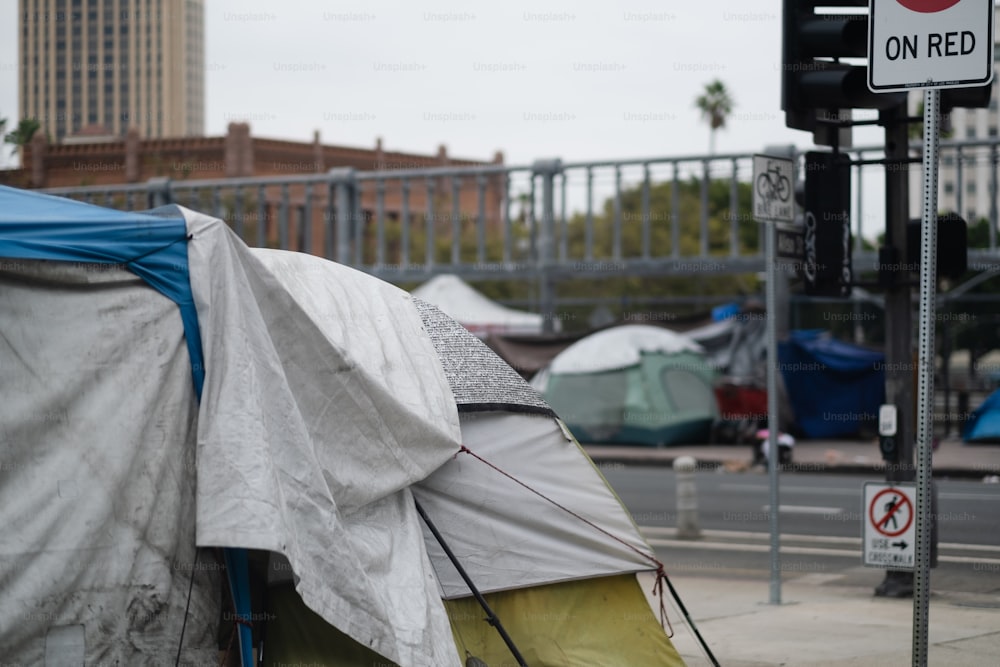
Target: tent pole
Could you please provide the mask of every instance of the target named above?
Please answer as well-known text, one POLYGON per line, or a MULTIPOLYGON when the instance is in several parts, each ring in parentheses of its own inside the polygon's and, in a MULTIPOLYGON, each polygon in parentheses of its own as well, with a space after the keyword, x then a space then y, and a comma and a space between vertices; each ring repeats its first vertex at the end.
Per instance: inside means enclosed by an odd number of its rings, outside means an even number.
POLYGON ((476 599, 487 615, 487 622, 496 629, 520 667, 527 667, 527 664, 514 643, 485 599, 476 587, 462 566, 422 507, 418 500, 414 496, 414 502, 416 509, 427 526, 476 599))
POLYGON ((703 638, 676 590, 674 588, 669 578, 665 573, 661 571, 661 575, 689 626, 693 631, 696 636, 698 641, 714 667, 720 667, 720 664, 703 638))

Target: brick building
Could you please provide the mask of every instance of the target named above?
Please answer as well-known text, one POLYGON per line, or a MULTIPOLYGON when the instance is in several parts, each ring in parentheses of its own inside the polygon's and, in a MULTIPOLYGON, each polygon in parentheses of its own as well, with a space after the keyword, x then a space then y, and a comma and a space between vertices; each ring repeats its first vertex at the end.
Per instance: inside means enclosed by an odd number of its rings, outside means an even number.
MULTIPOLYGON (((195 190, 186 186, 202 179, 233 179, 255 177, 294 178, 346 167, 362 172, 380 171, 389 175, 381 188, 374 183, 361 183, 358 207, 365 222, 373 222, 378 212, 378 190, 382 190, 382 213, 386 224, 398 223, 402 214, 405 188, 411 222, 417 230, 426 224, 429 191, 427 179, 392 178, 392 172, 437 167, 470 167, 503 164, 503 154, 498 152, 492 162, 452 159, 442 145, 435 156, 384 150, 380 138, 373 149, 323 145, 317 132, 310 143, 254 137, 247 123, 230 123, 225 137, 141 138, 137 130, 130 130, 124 138, 98 135, 74 137, 57 144, 49 144, 41 131, 24 148, 21 169, 0 171, 0 183, 27 188, 81 187, 141 183, 157 178, 168 179, 179 203, 226 218, 251 242, 261 237, 255 227, 264 220, 266 243, 300 249, 307 228, 311 229, 308 248, 314 252, 330 247, 332 231, 323 216, 331 193, 318 183, 309 188, 308 207, 305 184, 291 182, 286 186, 269 182, 262 191, 258 185, 244 183, 238 204, 235 183, 218 188, 214 197, 208 189, 195 190), (282 231, 280 224, 289 224, 295 229, 282 231), (284 206, 291 212, 282 218, 284 206)), ((445 177, 432 179, 434 226, 443 241, 452 224, 453 196, 457 191, 463 226, 470 226, 482 205, 488 229, 498 230, 504 193, 503 176, 498 174, 479 179, 472 177, 454 181, 445 177)), ((372 225, 365 224, 363 234, 369 237, 372 225)))

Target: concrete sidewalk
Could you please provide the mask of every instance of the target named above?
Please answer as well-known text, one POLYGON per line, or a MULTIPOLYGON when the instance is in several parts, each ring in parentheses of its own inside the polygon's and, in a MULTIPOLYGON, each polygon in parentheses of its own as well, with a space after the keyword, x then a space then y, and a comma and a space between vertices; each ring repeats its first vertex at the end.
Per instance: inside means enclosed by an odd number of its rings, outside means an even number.
MULTIPOLYGON (((656 448, 652 447, 584 444, 584 448, 596 463, 619 463, 643 465, 671 465, 679 456, 693 456, 702 469, 726 468, 735 472, 748 468, 751 460, 751 445, 687 445, 656 448)), ((793 463, 782 468, 783 472, 792 473, 842 472, 860 474, 872 473, 884 477, 886 469, 876 441, 848 440, 801 440, 793 447, 793 463)), ((956 439, 943 440, 933 455, 933 471, 936 478, 960 478, 981 479, 1000 477, 1000 444, 968 444, 956 439)))
MULTIPOLYGON (((815 667, 905 667, 911 666, 913 599, 873 598, 871 587, 825 586, 817 577, 832 576, 813 574, 787 578, 782 585, 782 604, 769 604, 769 581, 679 576, 670 579, 716 660, 724 667, 802 666, 815 667)), ((932 594, 929 617, 929 664, 968 667, 996 664, 1000 653, 1000 595, 932 594)), ((668 595, 674 644, 689 667, 711 665, 695 636, 668 595)), ((648 596, 654 578, 650 576, 641 580, 648 596)))
MULTIPOLYGON (((781 586, 781 605, 770 604, 769 578, 752 579, 735 574, 712 577, 687 573, 670 574, 671 582, 719 664, 725 667, 801 666, 812 667, 907 667, 912 664, 913 598, 876 598, 872 592, 884 571, 872 568, 870 586, 833 584, 838 573, 786 573, 781 586)), ((933 591, 933 572, 929 620, 929 664, 968 667, 997 664, 1000 653, 1000 592, 964 593, 933 591)), ((666 448, 584 446, 597 464, 671 465, 678 456, 693 456, 703 469, 723 468, 732 472, 749 471, 751 446, 696 445, 666 448)), ((793 462, 781 475, 820 472, 866 474, 885 479, 885 468, 875 441, 803 441, 795 444, 793 462)), ((1000 483, 1000 445, 965 444, 959 440, 944 440, 932 457, 935 478, 965 478, 1000 483)), ((674 631, 673 642, 690 667, 712 665, 669 593, 665 597, 674 631)), ((650 596, 654 578, 642 575, 643 588, 650 596)))

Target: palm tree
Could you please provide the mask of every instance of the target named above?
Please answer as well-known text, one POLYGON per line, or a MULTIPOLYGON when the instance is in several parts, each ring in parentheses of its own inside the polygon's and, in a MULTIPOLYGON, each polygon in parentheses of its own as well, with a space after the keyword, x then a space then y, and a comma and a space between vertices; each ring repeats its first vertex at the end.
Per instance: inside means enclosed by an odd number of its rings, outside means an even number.
MULTIPOLYGON (((7 119, 0 116, 0 136, 4 136, 7 123, 7 119)), ((4 167, 6 162, 4 158, 3 150, 0 148, 0 167, 4 167)))
POLYGON ((717 130, 724 127, 727 118, 731 112, 735 103, 724 83, 717 79, 705 85, 704 93, 696 98, 695 105, 702 112, 702 117, 708 121, 710 128, 710 153, 715 154, 715 139, 717 130))
POLYGON ((14 146, 13 151, 16 154, 24 146, 28 144, 36 132, 40 127, 40 123, 35 118, 25 118, 20 121, 15 129, 4 136, 4 142, 14 146))

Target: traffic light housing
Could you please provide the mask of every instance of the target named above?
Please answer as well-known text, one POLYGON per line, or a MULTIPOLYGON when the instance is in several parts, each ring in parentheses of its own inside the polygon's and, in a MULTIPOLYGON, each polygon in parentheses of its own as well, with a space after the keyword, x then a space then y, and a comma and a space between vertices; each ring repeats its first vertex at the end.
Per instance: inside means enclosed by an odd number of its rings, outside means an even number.
POLYGON ((940 93, 940 104, 942 114, 948 114, 955 108, 988 108, 993 88, 992 83, 981 86, 960 88, 942 89, 940 93))
POLYGON ((879 435, 879 447, 882 458, 886 463, 894 464, 899 462, 899 450, 896 436, 879 435))
MULTIPOLYGON (((955 212, 937 216, 936 249, 936 271, 938 278, 959 279, 967 272, 967 222, 955 212)), ((910 266, 919 268, 921 257, 921 234, 922 220, 912 218, 907 225, 907 250, 910 266)))
POLYGON ((869 0, 783 0, 782 95, 782 108, 786 113, 786 127, 817 133, 816 143, 827 143, 831 133, 822 131, 831 124, 823 121, 840 119, 840 110, 858 108, 885 109, 906 103, 906 93, 872 93, 867 86, 867 66, 841 62, 846 58, 867 58, 868 13, 837 13, 837 9, 868 8, 869 0))
MULTIPOLYGON (((939 280, 943 278, 959 279, 968 271, 967 250, 968 233, 966 221, 955 212, 937 216, 937 226, 936 273, 939 280)), ((884 246, 879 249, 879 285, 889 289, 900 280, 909 279, 909 274, 919 274, 921 266, 922 219, 912 219, 907 222, 906 249, 908 260, 904 267, 900 262, 893 246, 884 246)))
POLYGON ((804 218, 805 254, 801 270, 806 296, 850 297, 853 278, 852 268, 851 199, 851 161, 844 153, 820 152, 807 152, 805 158, 804 218))

